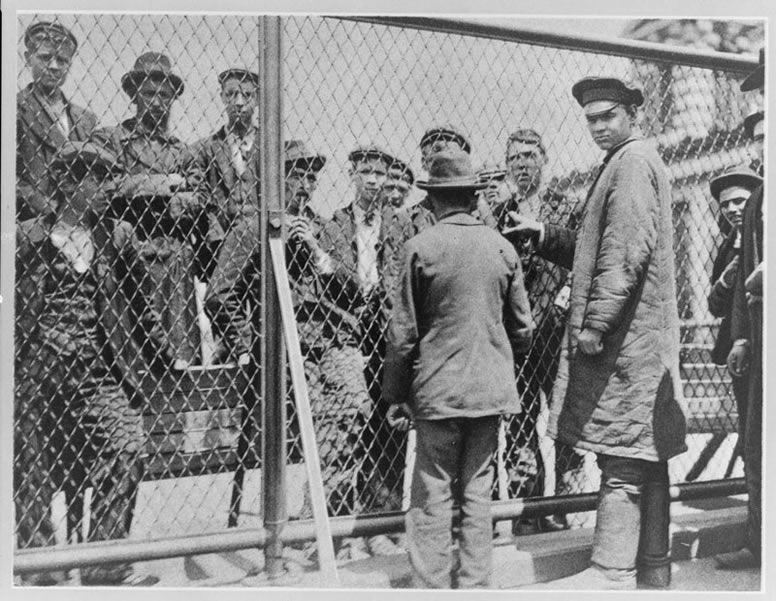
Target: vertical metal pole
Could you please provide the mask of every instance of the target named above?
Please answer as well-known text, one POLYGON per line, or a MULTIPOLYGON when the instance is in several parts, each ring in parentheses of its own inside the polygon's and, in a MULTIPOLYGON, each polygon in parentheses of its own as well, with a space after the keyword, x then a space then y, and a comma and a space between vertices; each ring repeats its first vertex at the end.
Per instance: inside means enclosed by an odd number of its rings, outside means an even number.
POLYGON ((266 574, 269 580, 280 578, 284 573, 282 557, 283 545, 279 535, 287 521, 286 484, 285 480, 286 446, 285 352, 283 347, 282 324, 277 291, 272 272, 272 263, 269 240, 282 238, 283 190, 282 155, 282 57, 281 18, 276 16, 261 16, 259 29, 260 69, 260 142, 261 188, 262 310, 264 334, 262 348, 263 462, 263 519, 268 541, 264 549, 266 574))
POLYGON ((663 461, 650 466, 650 476, 647 480, 642 491, 641 502, 641 527, 637 568, 637 579, 640 584, 657 588, 667 588, 671 581, 670 538, 669 532, 670 518, 670 497, 668 467, 667 462, 663 461))

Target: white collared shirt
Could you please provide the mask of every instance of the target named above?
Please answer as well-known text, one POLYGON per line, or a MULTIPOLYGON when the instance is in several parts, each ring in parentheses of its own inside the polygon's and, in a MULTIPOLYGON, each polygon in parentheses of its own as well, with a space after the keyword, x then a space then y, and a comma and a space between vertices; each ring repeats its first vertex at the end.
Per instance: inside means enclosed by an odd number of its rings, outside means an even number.
POLYGON ((255 141, 256 132, 252 127, 244 136, 240 137, 231 131, 227 135, 227 140, 231 153, 232 163, 239 176, 246 171, 246 161, 255 141))
POLYGON ((358 259, 357 264, 357 277, 363 293, 368 295, 379 283, 378 260, 378 248, 382 217, 380 211, 376 210, 373 216, 371 224, 366 224, 366 212, 355 203, 353 206, 355 221, 356 242, 358 259))
POLYGON ((94 246, 90 232, 80 226, 71 226, 61 222, 57 222, 53 227, 50 234, 50 238, 55 247, 57 247, 67 259, 78 273, 85 273, 91 264, 94 256, 94 246))

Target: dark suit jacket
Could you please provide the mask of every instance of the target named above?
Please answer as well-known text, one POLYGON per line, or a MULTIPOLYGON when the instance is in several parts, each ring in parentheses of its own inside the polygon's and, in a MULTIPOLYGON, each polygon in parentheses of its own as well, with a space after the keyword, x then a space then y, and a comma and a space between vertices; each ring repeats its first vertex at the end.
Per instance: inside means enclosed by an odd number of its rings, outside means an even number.
POLYGON ((733 306, 731 316, 731 337, 733 341, 740 339, 752 340, 753 336, 747 304, 745 283, 746 279, 763 259, 763 224, 762 217, 763 187, 762 185, 755 190, 747 201, 743 214, 741 258, 733 295, 733 306))
MULTIPOLYGON (((16 206, 17 220, 25 220, 40 215, 52 214, 55 208, 52 196, 54 191, 48 168, 56 152, 67 141, 63 133, 30 85, 17 94, 16 188, 16 206)), ((75 141, 85 141, 97 125, 97 118, 93 113, 70 102, 65 99, 67 115, 70 121, 69 139, 75 141)))
POLYGON ((731 316, 733 305, 733 296, 734 288, 724 284, 720 278, 725 269, 739 254, 740 249, 735 248, 735 241, 738 235, 738 230, 734 228, 730 232, 720 247, 712 268, 711 281, 712 286, 708 298, 708 304, 711 315, 722 318, 711 357, 715 364, 725 365, 733 341, 730 336, 731 316))

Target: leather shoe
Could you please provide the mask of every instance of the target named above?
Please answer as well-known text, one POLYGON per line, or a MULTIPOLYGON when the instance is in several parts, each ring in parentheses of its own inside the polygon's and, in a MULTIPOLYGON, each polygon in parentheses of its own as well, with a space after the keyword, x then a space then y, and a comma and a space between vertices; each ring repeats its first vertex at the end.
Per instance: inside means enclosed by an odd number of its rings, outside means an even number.
POLYGON ((759 569, 761 566, 761 561, 747 548, 743 548, 736 551, 719 554, 714 557, 717 569, 727 570, 759 569))

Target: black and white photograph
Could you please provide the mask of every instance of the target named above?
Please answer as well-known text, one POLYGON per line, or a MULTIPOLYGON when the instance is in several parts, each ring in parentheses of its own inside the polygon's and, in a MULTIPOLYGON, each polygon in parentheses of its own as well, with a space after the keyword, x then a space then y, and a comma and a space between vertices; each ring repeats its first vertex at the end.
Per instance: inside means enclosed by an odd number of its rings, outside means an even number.
POLYGON ((763 416, 767 231, 765 187, 769 21, 766 3, 746 2, 747 13, 694 2, 668 16, 655 12, 580 14, 581 7, 535 14, 519 6, 484 12, 424 11, 424 6, 320 12, 250 5, 78 7, 40 8, 3 3, 3 110, 0 287, 4 590, 23 600, 98 588, 108 594, 279 594, 417 594, 425 588, 485 595, 651 594, 660 599, 691 592, 762 598, 767 592, 768 522, 762 473, 767 426, 763 416))

